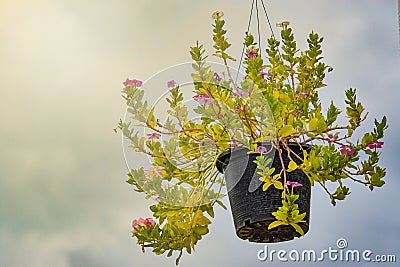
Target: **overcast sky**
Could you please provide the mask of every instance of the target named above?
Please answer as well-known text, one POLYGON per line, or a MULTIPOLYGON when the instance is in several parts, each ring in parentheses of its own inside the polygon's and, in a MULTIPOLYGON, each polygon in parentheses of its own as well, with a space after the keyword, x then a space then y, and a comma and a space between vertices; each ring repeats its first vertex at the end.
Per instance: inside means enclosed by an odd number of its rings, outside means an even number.
MULTIPOLYGON (((228 36, 233 45, 230 53, 240 58, 242 38, 246 29, 251 1, 246 0, 129 0, 104 1, 100 0, 0 0, 0 267, 157 266, 174 266, 174 260, 163 256, 155 256, 149 251, 143 254, 130 235, 131 219, 150 216, 148 209, 150 203, 134 192, 125 181, 127 172, 122 151, 121 136, 113 132, 119 118, 124 116, 125 108, 120 93, 123 80, 128 77, 145 80, 163 69, 189 60, 188 46, 194 45, 197 39, 212 53, 211 32, 211 12, 223 9, 227 22, 228 36)), ((305 48, 307 34, 313 29, 325 38, 323 49, 326 62, 335 68, 327 79, 328 86, 321 94, 324 100, 334 99, 343 108, 344 89, 354 87, 358 89, 359 97, 371 114, 366 125, 372 127, 374 117, 380 118, 386 114, 390 125, 382 153, 382 165, 387 167, 386 185, 371 192, 367 189, 356 185, 346 201, 333 208, 321 188, 314 188, 312 196, 311 225, 309 233, 301 239, 268 246, 274 250, 308 249, 321 250, 336 246, 337 239, 346 238, 349 249, 370 250, 377 254, 395 254, 400 262, 400 221, 398 198, 400 165, 398 156, 400 123, 398 116, 400 93, 400 57, 396 0, 295 0, 265 0, 272 23, 289 19, 300 47, 305 48)), ((193 256, 184 255, 180 266, 271 266, 270 262, 259 262, 257 253, 264 245, 249 243, 236 238, 230 212, 217 208, 216 217, 207 236, 200 241, 193 256)), ((265 17, 261 16, 263 35, 269 35, 265 17)), ((333 266, 333 262, 325 261, 320 266, 333 266)), ((275 262, 276 266, 291 266, 291 262, 279 264, 275 262)), ((151 94, 161 94, 161 89, 155 88, 151 94)), ((371 262, 364 266, 376 266, 371 262)))

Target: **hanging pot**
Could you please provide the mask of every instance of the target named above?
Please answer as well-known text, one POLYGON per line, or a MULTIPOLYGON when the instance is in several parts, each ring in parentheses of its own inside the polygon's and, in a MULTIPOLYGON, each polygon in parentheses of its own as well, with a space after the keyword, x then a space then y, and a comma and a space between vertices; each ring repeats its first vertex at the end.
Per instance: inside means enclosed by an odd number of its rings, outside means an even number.
MULTIPOLYGON (((259 180, 260 175, 258 173, 257 164, 253 162, 259 154, 248 154, 249 149, 242 147, 237 147, 223 153, 217 160, 217 169, 224 174, 225 179, 228 190, 228 195, 237 236, 242 239, 252 242, 263 243, 270 243, 290 240, 301 236, 291 225, 284 225, 268 230, 268 225, 276 219, 272 214, 282 205, 282 190, 278 190, 274 186, 270 186, 266 191, 262 191, 262 184, 259 180)), ((295 193, 299 194, 299 198, 296 202, 300 213, 306 212, 305 223, 299 223, 305 234, 309 228, 311 186, 308 177, 299 169, 292 172, 287 172, 287 181, 298 182, 304 185, 295 189, 295 193)), ((274 151, 263 155, 273 157, 272 167, 275 167, 275 173, 279 173, 282 169, 278 151, 274 151)), ((303 155, 302 149, 307 150, 312 148, 307 145, 303 145, 301 149, 297 143, 289 143, 288 145, 292 151, 302 157, 303 155)), ((282 157, 286 168, 290 161, 287 156, 287 151, 282 148, 282 157)), ((271 147, 271 143, 258 143, 268 149, 271 147)), ((291 154, 292 159, 298 164, 302 162, 291 154)))

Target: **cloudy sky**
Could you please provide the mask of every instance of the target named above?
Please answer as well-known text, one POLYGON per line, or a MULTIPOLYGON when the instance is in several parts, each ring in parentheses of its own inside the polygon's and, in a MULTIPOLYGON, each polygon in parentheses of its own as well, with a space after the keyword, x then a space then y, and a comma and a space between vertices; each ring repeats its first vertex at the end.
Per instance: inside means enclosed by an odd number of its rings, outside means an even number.
MULTIPOLYGON (((199 39, 211 53, 211 13, 216 10, 224 10, 229 39, 233 44, 231 54, 240 57, 242 38, 246 30, 251 0, 118 0, 114 1, 92 0, 0 0, 0 266, 4 267, 153 266, 174 266, 173 259, 142 252, 130 235, 130 223, 133 218, 149 216, 148 203, 125 183, 127 170, 122 151, 121 136, 112 132, 119 118, 124 116, 125 108, 120 94, 121 82, 127 77, 145 80, 163 69, 189 60, 188 48, 199 39)), ((273 25, 278 21, 290 20, 300 47, 305 48, 307 34, 313 29, 325 37, 324 54, 326 62, 335 68, 326 80, 329 85, 322 93, 323 99, 343 100, 343 90, 352 87, 358 88, 359 98, 370 112, 370 117, 365 124, 372 126, 372 118, 387 115, 390 125, 383 150, 382 165, 387 167, 386 186, 371 193, 367 189, 356 186, 347 201, 333 208, 320 188, 313 189, 310 233, 300 239, 268 246, 274 250, 308 249, 321 250, 336 246, 336 239, 346 238, 349 249, 370 250, 377 254, 395 254, 400 262, 400 221, 398 198, 400 165, 398 157, 400 122, 398 118, 400 91, 400 56, 396 0, 325 0, 271 0, 266 2, 273 25)), ((257 252, 265 247, 236 239, 230 212, 217 208, 216 219, 210 228, 211 232, 199 244, 194 255, 182 257, 181 266, 265 266, 272 263, 258 261, 257 252)), ((261 16, 263 35, 269 35, 265 18, 261 16)), ((154 88, 152 94, 160 94, 162 89, 154 88)), ((320 266, 331 266, 333 262, 325 261, 320 266)), ((291 263, 276 263, 280 266, 291 266, 291 263)))

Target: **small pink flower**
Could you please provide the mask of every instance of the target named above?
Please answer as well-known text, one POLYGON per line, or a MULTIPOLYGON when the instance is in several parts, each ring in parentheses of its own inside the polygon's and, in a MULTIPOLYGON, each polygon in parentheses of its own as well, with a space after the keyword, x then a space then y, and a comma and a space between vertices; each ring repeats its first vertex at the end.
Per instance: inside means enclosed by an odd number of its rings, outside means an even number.
POLYGON ((151 134, 146 134, 146 136, 147 136, 149 140, 158 139, 161 137, 161 134, 157 133, 149 133, 151 134))
POLYGON ((347 145, 342 145, 340 149, 340 153, 343 154, 347 154, 345 155, 351 156, 355 154, 356 152, 351 146, 347 145))
POLYGON ((382 148, 382 145, 385 143, 383 142, 375 141, 369 144, 368 145, 369 148, 371 149, 382 148))
POLYGON ((174 88, 176 86, 176 82, 173 80, 169 81, 167 83, 168 88, 174 88))
POLYGON ((214 79, 217 81, 221 81, 222 79, 218 74, 217 72, 214 72, 214 79))
POLYGON ((297 187, 301 187, 302 185, 302 184, 297 182, 287 181, 286 184, 288 186, 297 187))
POLYGON ((253 58, 257 56, 257 52, 253 49, 251 49, 247 54, 248 58, 252 59, 253 58))
POLYGON ((240 89, 236 92, 236 94, 237 96, 242 97, 248 97, 249 95, 249 93, 244 91, 240 89))
POLYGON ((160 177, 162 177, 162 172, 165 168, 161 166, 153 166, 153 169, 156 174, 160 177))
POLYGON ((146 218, 145 220, 145 224, 146 224, 150 227, 152 227, 155 223, 153 219, 151 218, 146 218))
POLYGON ((268 79, 270 76, 271 75, 267 72, 261 71, 263 72, 260 72, 261 75, 265 77, 266 75, 268 79))
POLYGON ((256 152, 262 154, 263 154, 267 152, 267 148, 264 146, 259 146, 256 148, 256 152))
POLYGON ((300 92, 299 95, 301 96, 305 96, 307 99, 310 95, 310 92, 306 91, 304 92, 300 92))
POLYGON ((150 169, 146 170, 144 170, 144 172, 147 176, 147 180, 150 181, 153 179, 154 175, 156 175, 162 178, 163 177, 162 172, 165 168, 161 166, 152 166, 150 169))
POLYGON ((329 144, 335 141, 337 141, 338 137, 338 135, 335 135, 335 136, 331 134, 328 134, 328 138, 324 139, 327 140, 329 144))
POLYGON ((214 102, 215 101, 206 94, 200 94, 198 95, 197 95, 193 97, 195 101, 200 102, 198 103, 202 105, 209 104, 210 104, 214 102))
POLYGON ((244 108, 242 108, 238 106, 236 107, 235 108, 236 111, 242 111, 240 110, 247 111, 250 109, 248 107, 244 108))
POLYGON ((136 219, 132 221, 132 228, 137 229, 142 226, 145 226, 145 219, 141 218, 137 219, 136 219))
POLYGON ((126 87, 130 86, 141 87, 143 83, 143 82, 139 80, 126 78, 125 82, 123 82, 123 85, 126 87))
POLYGON ((144 219, 143 218, 139 218, 132 221, 132 228, 137 229, 141 227, 152 227, 155 223, 153 219, 152 218, 148 218, 144 219))

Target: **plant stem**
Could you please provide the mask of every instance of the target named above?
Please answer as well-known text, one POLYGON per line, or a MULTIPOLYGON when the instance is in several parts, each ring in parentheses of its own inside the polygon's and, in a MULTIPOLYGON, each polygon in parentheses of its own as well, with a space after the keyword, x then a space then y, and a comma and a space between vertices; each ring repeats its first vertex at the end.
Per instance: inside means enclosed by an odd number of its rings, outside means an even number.
POLYGON ((286 170, 282 156, 282 152, 280 148, 279 140, 278 140, 276 148, 277 148, 279 156, 281 163, 282 168, 284 176, 284 184, 283 199, 287 198, 286 197, 286 170))

